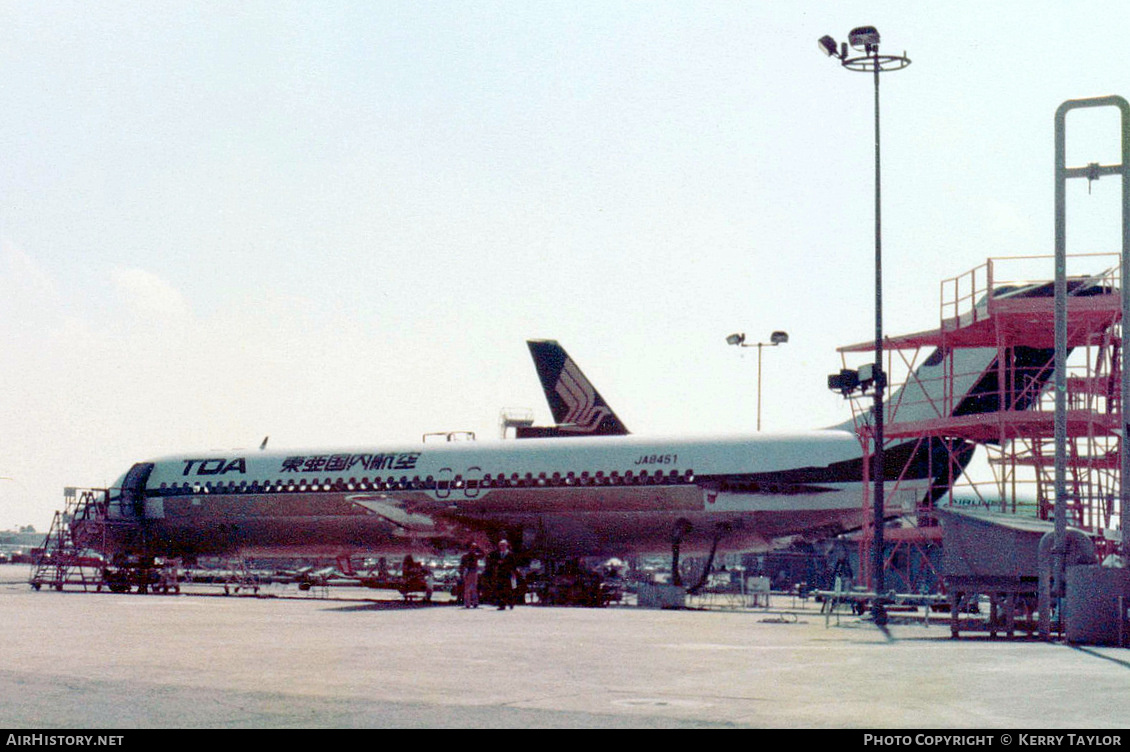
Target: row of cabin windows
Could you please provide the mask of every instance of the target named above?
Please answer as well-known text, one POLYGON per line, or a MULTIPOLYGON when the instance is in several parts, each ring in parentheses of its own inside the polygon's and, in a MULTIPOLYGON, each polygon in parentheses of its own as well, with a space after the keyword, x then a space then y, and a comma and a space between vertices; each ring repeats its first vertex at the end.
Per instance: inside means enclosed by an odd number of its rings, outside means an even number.
POLYGON ((170 484, 160 483, 159 491, 167 495, 186 495, 204 493, 262 493, 351 491, 483 489, 490 488, 527 487, 649 485, 693 483, 693 470, 650 473, 645 470, 637 474, 629 471, 622 475, 616 471, 606 475, 602 470, 595 473, 540 473, 484 475, 481 479, 466 479, 459 474, 450 479, 437 480, 431 475, 426 477, 390 476, 384 478, 288 479, 269 482, 245 481, 170 484))

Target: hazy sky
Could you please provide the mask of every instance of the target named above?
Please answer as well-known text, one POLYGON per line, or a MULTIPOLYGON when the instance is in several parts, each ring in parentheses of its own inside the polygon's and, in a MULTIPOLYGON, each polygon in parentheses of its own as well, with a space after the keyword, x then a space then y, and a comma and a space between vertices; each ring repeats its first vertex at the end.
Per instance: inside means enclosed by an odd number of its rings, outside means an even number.
MULTIPOLYGON (((416 441, 426 431, 465 429, 493 439, 500 407, 531 407, 543 423, 550 418, 523 341, 533 337, 560 339, 635 433, 754 430, 757 350, 727 347, 725 335, 744 330, 754 342, 784 328, 791 342, 764 355, 764 429, 819 428, 851 416, 842 399, 826 390, 826 375, 842 365, 835 348, 873 334, 873 97, 871 77, 842 69, 818 51, 816 39, 872 23, 882 32, 884 51, 909 54, 912 66, 882 77, 885 317, 889 334, 937 326, 939 283, 998 256, 1053 252, 1053 112, 1066 99, 1130 92, 1125 2, 428 2, 0 2, 0 527, 48 524, 66 485, 107 485, 138 459, 195 448, 286 447, 416 441)), ((1068 228, 1070 251, 1118 251, 1118 179, 1073 181, 1068 228)), ((1118 162, 1117 115, 1087 111, 1069 118, 1069 164, 1118 162)))

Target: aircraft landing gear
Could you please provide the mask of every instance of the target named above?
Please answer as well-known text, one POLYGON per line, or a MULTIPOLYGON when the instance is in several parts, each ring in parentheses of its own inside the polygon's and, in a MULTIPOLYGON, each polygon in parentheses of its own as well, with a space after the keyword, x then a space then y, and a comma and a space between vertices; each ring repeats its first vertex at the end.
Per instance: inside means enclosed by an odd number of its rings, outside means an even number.
POLYGON ((729 530, 728 526, 718 524, 715 528, 711 549, 700 579, 698 583, 687 591, 693 594, 698 592, 708 583, 719 541, 725 533, 729 530))
POLYGON ((682 586, 682 582, 680 570, 680 550, 682 539, 692 531, 693 527, 690 521, 682 518, 676 521, 672 533, 672 566, 671 564, 672 577, 671 584, 677 586, 682 586))

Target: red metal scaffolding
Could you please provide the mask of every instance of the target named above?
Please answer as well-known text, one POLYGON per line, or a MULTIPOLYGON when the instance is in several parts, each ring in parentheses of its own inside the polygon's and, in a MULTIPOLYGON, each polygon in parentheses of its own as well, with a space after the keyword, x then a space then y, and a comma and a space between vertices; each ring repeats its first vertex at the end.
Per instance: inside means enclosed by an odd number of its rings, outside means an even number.
MULTIPOLYGON (((1011 366, 1017 348, 1054 349, 1054 302, 1049 281, 1047 296, 1010 296, 1008 291, 1029 289, 1049 279, 1054 257, 989 258, 985 264, 941 283, 940 323, 937 329, 883 339, 891 393, 886 405, 885 443, 915 441, 933 451, 945 446, 948 490, 940 500, 902 483, 910 462, 893 482, 888 479, 884 506, 900 523, 883 529, 887 545, 885 569, 891 586, 904 592, 918 591, 918 584, 896 564, 910 561, 908 553, 941 540, 934 504, 973 505, 1050 520, 1054 501, 1054 401, 1049 379, 1031 381, 1011 366), (958 416, 953 415, 969 384, 982 379, 986 372, 961 373, 957 353, 966 348, 993 348, 998 390, 999 410, 958 416), (965 445, 951 440, 971 441, 987 459, 992 479, 971 479, 953 449, 965 445), (940 357, 943 367, 936 383, 923 383, 918 367, 924 347, 935 365, 940 357), (1016 277, 1015 268, 1040 268, 1043 274, 1016 277)), ((1067 430, 1068 524, 1090 533, 1101 550, 1118 524, 1119 468, 1119 406, 1121 314, 1118 253, 1069 256, 1069 278, 1088 287, 1087 296, 1068 296, 1068 403, 1067 430)), ((860 560, 869 586, 873 535, 872 483, 864 482, 863 503, 865 524, 860 537, 860 560)), ((864 468, 869 468, 873 441, 870 406, 863 400, 853 398, 853 418, 864 452, 864 468)), ((847 368, 849 356, 874 352, 874 342, 840 347, 847 368)))

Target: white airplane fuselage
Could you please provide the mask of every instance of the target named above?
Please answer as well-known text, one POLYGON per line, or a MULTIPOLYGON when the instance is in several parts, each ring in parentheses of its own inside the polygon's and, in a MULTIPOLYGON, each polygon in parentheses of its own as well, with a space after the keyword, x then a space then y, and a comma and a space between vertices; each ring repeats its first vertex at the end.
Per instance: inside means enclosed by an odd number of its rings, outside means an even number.
MULTIPOLYGON (((106 508, 71 525, 80 542, 112 555, 177 556, 236 553, 349 554, 460 548, 473 539, 509 537, 528 551, 554 557, 670 551, 676 541, 688 553, 710 549, 716 542, 729 551, 762 550, 789 536, 827 537, 863 524, 866 481, 875 478, 851 421, 830 429, 798 433, 664 438, 632 436, 556 341, 536 340, 529 344, 558 426, 527 431, 530 438, 496 442, 461 442, 324 450, 179 455, 137 463, 113 485, 106 508)), ((1037 404, 1053 372, 1053 350, 1044 343, 1003 347, 942 347, 923 361, 886 403, 905 423, 1026 410, 1037 404)), ((975 448, 969 440, 933 436, 886 443, 883 476, 898 486, 886 499, 887 517, 939 497, 965 468, 975 448)), ((1050 283, 1036 282, 1000 287, 993 297, 1022 302, 1049 298, 1050 283)), ((1114 296, 1116 289, 1082 279, 1070 289, 1074 297, 1114 296)))
MULTIPOLYGON (((861 449, 857 435, 844 429, 802 433, 663 439, 634 436, 439 443, 326 451, 251 452, 166 457, 137 465, 114 485, 107 516, 111 548, 154 551, 158 555, 288 552, 342 554, 367 551, 397 551, 462 544, 478 534, 519 536, 526 548, 560 556, 668 551, 677 536, 686 551, 705 550, 720 533, 728 550, 764 550, 773 539, 796 534, 832 534, 859 525, 862 510, 861 449)), ((904 485, 924 494, 930 480, 904 478, 904 485)))

